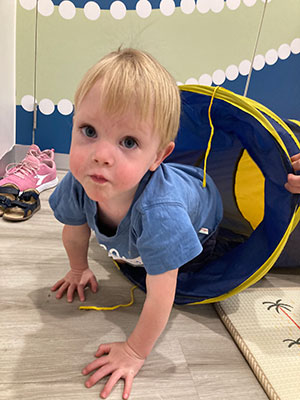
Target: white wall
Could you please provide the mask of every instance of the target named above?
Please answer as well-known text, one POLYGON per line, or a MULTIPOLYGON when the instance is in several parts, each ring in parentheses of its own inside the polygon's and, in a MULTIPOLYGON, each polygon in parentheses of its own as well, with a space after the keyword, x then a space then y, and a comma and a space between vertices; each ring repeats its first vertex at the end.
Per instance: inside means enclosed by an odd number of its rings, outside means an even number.
POLYGON ((0 159, 13 147, 16 141, 15 138, 15 111, 16 107, 15 92, 15 38, 16 16, 16 4, 15 0, 0 0, 0 159))

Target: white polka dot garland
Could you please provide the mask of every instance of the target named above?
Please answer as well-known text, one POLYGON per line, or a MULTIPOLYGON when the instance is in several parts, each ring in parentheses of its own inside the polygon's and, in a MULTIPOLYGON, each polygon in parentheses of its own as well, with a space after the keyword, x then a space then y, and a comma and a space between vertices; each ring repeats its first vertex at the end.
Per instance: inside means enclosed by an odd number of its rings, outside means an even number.
POLYGON ((256 55, 254 59, 253 66, 254 69, 258 71, 262 69, 265 65, 265 57, 262 55, 256 55))
POLYGON ((225 74, 227 79, 231 81, 235 80, 238 76, 239 74, 239 70, 237 66, 232 64, 226 68, 225 74))
POLYGON ((113 18, 120 20, 124 18, 126 14, 126 6, 120 1, 115 1, 111 4, 110 8, 110 12, 113 18))
POLYGON ((96 2, 92 1, 90 1, 86 3, 83 10, 86 17, 88 19, 93 21, 97 20, 100 16, 101 10, 99 6, 96 2))
POLYGON ((239 70, 240 74, 244 76, 249 74, 250 70, 250 68, 251 64, 249 60, 243 60, 239 65, 239 70))
POLYGON ((190 79, 186 80, 185 84, 188 85, 192 85, 196 84, 197 85, 199 83, 197 79, 195 78, 188 78, 190 79))
POLYGON ((38 10, 40 14, 46 17, 51 16, 54 11, 54 5, 52 1, 50 0, 39 0, 38 3, 38 10))
POLYGON ((20 5, 25 9, 29 11, 35 8, 36 6, 36 1, 38 0, 19 0, 20 5))
MULTIPOLYGON (((272 49, 268 50, 265 55, 259 54, 255 56, 253 64, 253 70, 259 71, 263 69, 265 65, 272 65, 276 63, 279 58, 283 60, 287 59, 291 54, 300 54, 300 38, 295 38, 290 45, 286 44, 279 46, 278 50, 272 49)), ((250 60, 244 60, 237 66, 232 64, 227 67, 225 71, 219 69, 214 72, 212 76, 208 74, 203 74, 199 79, 199 84, 206 85, 210 85, 213 83, 217 85, 222 85, 226 78, 231 81, 235 80, 239 74, 243 76, 249 75, 251 64, 250 60)), ((194 84, 194 78, 190 78, 186 80, 186 84, 194 84)))
POLYGON ((73 105, 71 101, 67 99, 62 99, 58 102, 57 107, 58 111, 63 115, 68 115, 72 113, 73 111, 73 105))
POLYGON ((271 49, 269 50, 268 50, 265 56, 265 60, 268 65, 272 65, 276 63, 278 59, 278 54, 276 50, 275 49, 271 49))
POLYGON ((291 46, 291 50, 293 54, 299 54, 300 52, 300 38, 298 38, 294 39, 291 43, 290 48, 291 46))
MULTIPOLYGON (((180 9, 185 14, 192 14, 196 8, 200 13, 204 14, 209 12, 220 13, 226 7, 230 10, 235 10, 239 8, 242 2, 248 7, 253 7, 258 0, 181 0, 180 5, 180 9)), ((58 10, 61 17, 67 20, 73 19, 76 14, 76 4, 75 0, 63 0, 58 6, 58 10)), ((86 18, 92 21, 96 20, 100 17, 101 9, 98 2, 90 0, 83 6, 83 11, 86 18)), ((126 4, 119 0, 115 0, 111 5, 110 10, 112 17, 119 20, 124 18, 127 11, 126 4)), ((152 6, 150 0, 138 0, 136 6, 136 13, 141 18, 146 18, 150 16, 152 11, 152 6)), ((38 0, 38 12, 44 16, 49 16, 53 14, 55 7, 52 0, 38 0)), ((163 15, 168 16, 172 15, 176 8, 174 0, 161 0, 159 7, 160 10, 163 15)), ((36 7, 37 0, 19 0, 20 5, 27 10, 31 10, 36 7)), ((260 0, 263 2, 267 1, 269 2, 272 0, 260 0)))
POLYGON ((197 0, 197 2, 196 6, 198 11, 203 14, 208 12, 210 9, 210 0, 197 0))
POLYGON ((175 9, 175 2, 172 0, 162 0, 160 3, 160 10, 162 14, 166 16, 170 16, 174 13, 175 9))
POLYGON ((208 74, 205 74, 201 75, 199 79, 199 83, 200 85, 204 85, 211 86, 212 84, 212 77, 208 74))
POLYGON ((214 13, 218 13, 222 11, 224 7, 224 0, 210 0, 210 5, 211 9, 214 13))
POLYGON ((147 0, 139 0, 136 5, 136 11, 139 17, 140 16, 141 18, 145 18, 149 17, 152 11, 152 7, 151 3, 147 0))
MULTIPOLYGON (((241 5, 241 0, 181 0, 180 5, 181 11, 186 14, 192 14, 196 7, 200 13, 206 13, 210 11, 217 13, 221 12, 225 6, 231 10, 235 10, 241 5)), ((65 0, 60 3, 58 7, 60 15, 65 19, 71 19, 75 17, 76 13, 76 2, 73 0, 65 0)), ((101 10, 99 4, 95 1, 88 1, 83 8, 84 14, 86 18, 93 21, 99 19, 101 10)), ((152 6, 149 0, 139 0, 136 5, 136 13, 142 18, 146 18, 152 13, 152 6)), ((126 4, 121 1, 115 1, 113 7, 111 7, 111 14, 116 19, 123 19, 126 13, 126 4)), ((44 16, 50 16, 54 10, 54 5, 52 0, 38 0, 40 14, 44 16)), ((172 15, 175 9, 175 4, 173 0, 162 0, 159 7, 163 15, 168 16, 172 15)), ((19 0, 20 4, 24 9, 31 10, 36 7, 37 0, 19 0)), ((251 6, 255 4, 256 0, 244 0, 247 6, 251 6)))
MULTIPOLYGON (((248 7, 253 7, 258 0, 181 0, 180 5, 181 11, 186 14, 192 14, 196 7, 198 11, 203 14, 211 11, 215 13, 219 13, 226 7, 230 10, 235 10, 239 8, 242 2, 248 7)), ((38 12, 44 16, 49 16, 53 14, 55 7, 52 0, 19 0, 20 5, 27 10, 33 10, 38 2, 38 12)), ((63 0, 58 6, 59 14, 65 19, 69 20, 75 17, 76 13, 76 4, 75 0, 63 0)), ((101 9, 99 5, 96 1, 88 1, 83 8, 84 14, 87 19, 94 21, 100 17, 101 9)), ((119 0, 112 2, 110 9, 111 15, 116 19, 123 19, 127 13, 126 4, 119 0)), ((153 8, 149 0, 139 0, 136 5, 136 11, 139 17, 146 18, 151 14, 153 8)), ((172 15, 176 9, 174 0, 161 0, 159 7, 163 15, 168 16, 172 15)), ((266 2, 271 2, 271 0, 260 0, 264 3, 266 2)))
POLYGON ((46 115, 49 115, 53 113, 55 109, 55 107, 53 103, 50 99, 44 98, 46 99, 42 99, 39 103, 39 108, 40 112, 46 115))
POLYGON ((34 109, 34 97, 31 95, 26 95, 22 97, 21 101, 21 105, 25 111, 32 112, 34 109))
POLYGON ((226 78, 224 71, 220 69, 219 69, 213 72, 212 79, 214 83, 214 84, 218 85, 222 85, 224 82, 226 78))
POLYGON ((243 0, 244 4, 248 7, 251 7, 255 5, 257 0, 243 0))
POLYGON ((235 10, 240 6, 241 2, 241 0, 227 0, 226 3, 227 8, 231 10, 235 10))
POLYGON ((72 1, 67 0, 63 0, 59 5, 58 8, 60 14, 64 19, 69 20, 75 17, 76 13, 76 8, 72 1))
POLYGON ((196 5, 194 0, 181 0, 180 7, 183 13, 188 14, 190 14, 194 12, 196 5))
POLYGON ((291 51, 290 46, 287 44, 282 44, 278 49, 278 54, 279 58, 283 60, 287 59, 290 55, 291 51))

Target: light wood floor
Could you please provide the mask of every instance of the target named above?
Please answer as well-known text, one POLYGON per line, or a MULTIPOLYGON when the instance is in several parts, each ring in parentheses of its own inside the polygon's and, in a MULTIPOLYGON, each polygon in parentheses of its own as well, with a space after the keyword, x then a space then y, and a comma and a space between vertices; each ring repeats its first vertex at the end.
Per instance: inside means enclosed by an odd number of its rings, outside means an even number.
MULTIPOLYGON (((80 311, 78 299, 69 305, 64 298, 58 301, 50 290, 51 285, 64 275, 68 268, 68 261, 61 242, 61 224, 55 220, 47 202, 51 189, 41 194, 42 209, 27 221, 16 223, 7 222, 0 218, 0 308, 0 399, 42 400, 47 399, 55 400, 98 399, 103 382, 90 389, 84 387, 85 378, 80 374, 81 368, 91 361, 99 343, 124 340, 136 324, 144 299, 144 294, 136 289, 134 306, 108 312, 80 311)), ((131 400, 149 400, 202 399, 235 400, 250 399, 263 400, 267 398, 252 372, 219 319, 212 305, 174 307, 167 327, 134 383, 131 400)), ((100 288, 97 294, 87 293, 87 305, 111 305, 128 301, 131 284, 117 271, 111 261, 92 237, 89 257, 91 266, 99 281, 100 288)), ((267 286, 294 286, 300 284, 299 271, 283 269, 272 272, 257 285, 267 286)), ((123 382, 119 382, 109 398, 113 400, 121 399, 123 382)))

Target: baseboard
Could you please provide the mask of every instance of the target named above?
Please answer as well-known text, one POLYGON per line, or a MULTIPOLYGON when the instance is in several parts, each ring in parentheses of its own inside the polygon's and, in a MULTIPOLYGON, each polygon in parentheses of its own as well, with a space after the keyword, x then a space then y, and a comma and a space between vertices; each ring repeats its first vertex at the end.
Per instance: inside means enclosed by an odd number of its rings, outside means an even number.
MULTIPOLYGON (((13 148, 4 155, 0 160, 0 174, 1 178, 4 175, 6 166, 11 163, 16 163, 22 161, 25 157, 27 151, 29 147, 28 145, 22 145, 16 144, 13 148)), ((57 153, 55 153, 55 158, 56 168, 62 170, 68 170, 69 168, 69 154, 57 153)))
POLYGON ((56 168, 60 170, 69 170, 69 154, 59 153, 55 153, 55 158, 56 168))

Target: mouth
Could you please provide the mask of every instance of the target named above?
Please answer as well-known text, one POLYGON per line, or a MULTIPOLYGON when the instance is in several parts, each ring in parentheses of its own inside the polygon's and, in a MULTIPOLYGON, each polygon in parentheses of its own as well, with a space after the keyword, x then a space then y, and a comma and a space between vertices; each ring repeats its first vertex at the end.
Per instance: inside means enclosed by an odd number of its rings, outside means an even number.
POLYGON ((101 175, 91 175, 90 177, 92 180, 93 181, 96 183, 101 184, 103 184, 109 181, 103 176, 101 175))

